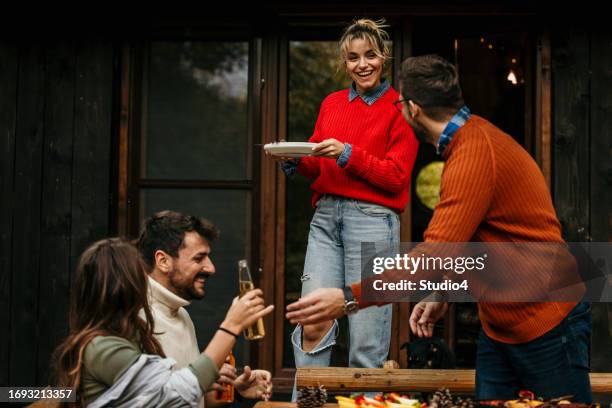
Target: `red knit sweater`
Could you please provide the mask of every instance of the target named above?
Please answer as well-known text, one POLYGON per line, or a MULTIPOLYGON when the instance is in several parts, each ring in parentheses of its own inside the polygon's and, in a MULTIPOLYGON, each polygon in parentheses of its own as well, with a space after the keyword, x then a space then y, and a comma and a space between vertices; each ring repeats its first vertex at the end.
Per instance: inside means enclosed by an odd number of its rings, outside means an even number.
MULTIPOLYGON (((562 242, 561 230, 547 185, 540 169, 530 155, 511 137, 481 117, 472 115, 463 127, 459 129, 443 154, 447 160, 442 176, 440 198, 424 236, 424 242, 562 242)), ((483 328, 490 337, 501 342, 514 344, 527 342, 544 334, 560 323, 577 303, 575 302, 544 302, 518 303, 479 303, 479 313, 483 328)), ((372 304, 361 299, 361 284, 352 284, 352 289, 362 308, 372 304)))
POLYGON ((349 89, 336 92, 328 96, 322 103, 313 134, 308 141, 316 143, 332 138, 352 145, 352 153, 346 166, 342 169, 333 158, 306 157, 301 159, 297 171, 314 181, 311 186, 313 193, 312 202, 313 206, 323 194, 332 194, 379 204, 402 213, 408 201, 411 173, 418 149, 418 143, 411 128, 391 104, 398 99, 398 93, 392 87, 370 107, 359 96, 349 103, 349 89))

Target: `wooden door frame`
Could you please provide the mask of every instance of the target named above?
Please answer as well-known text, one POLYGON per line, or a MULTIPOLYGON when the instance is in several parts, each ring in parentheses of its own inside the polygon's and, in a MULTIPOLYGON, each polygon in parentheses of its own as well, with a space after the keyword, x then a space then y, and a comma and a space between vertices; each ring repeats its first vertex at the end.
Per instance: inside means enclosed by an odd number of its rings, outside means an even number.
MULTIPOLYGON (((282 366, 284 337, 283 324, 286 324, 284 307, 285 215, 285 178, 276 164, 266 160, 261 160, 261 241, 260 262, 264 267, 265 282, 263 287, 267 301, 274 302, 276 306, 271 327, 273 333, 262 341, 261 348, 264 352, 258 362, 260 367, 264 367, 273 373, 276 388, 281 392, 289 392, 293 384, 294 369, 282 366)), ((287 34, 279 33, 264 40, 262 111, 262 144, 286 138, 287 126, 286 101, 288 40, 287 34)), ((539 33, 535 69, 534 86, 537 94, 530 97, 535 99, 535 151, 538 162, 548 182, 550 181, 551 96, 550 91, 550 43, 547 39, 547 32, 539 33)), ((401 367, 407 367, 408 361, 406 350, 400 350, 398 346, 410 340, 408 323, 411 307, 409 303, 394 304, 390 358, 399 362, 401 367)), ((407 16, 399 20, 394 29, 394 54, 401 61, 412 54, 412 18, 407 16)), ((401 242, 411 242, 411 212, 409 203, 401 218, 401 242)), ((453 337, 454 316, 452 312, 446 318, 448 328, 446 335, 448 341, 453 337)), ((397 78, 400 64, 395 64, 393 76, 397 78)))
MULTIPOLYGON (((284 318, 285 252, 286 179, 276 163, 271 160, 262 160, 260 164, 261 177, 260 250, 260 261, 266 277, 262 283, 266 299, 277 306, 273 314, 272 333, 261 341, 262 354, 258 362, 260 367, 270 370, 273 374, 275 388, 281 392, 289 392, 293 386, 294 368, 283 367, 284 324, 288 324, 284 318)), ((289 36, 286 32, 264 38, 262 75, 262 144, 282 139, 287 140, 287 122, 288 54, 289 36)), ((399 346, 408 340, 408 320, 411 304, 403 303, 394 306, 394 316, 392 326, 393 335, 391 341, 390 358, 399 361, 407 361, 406 353, 400 356, 399 346)), ((403 27, 410 27, 410 19, 398 21, 394 29, 394 55, 399 55, 398 62, 410 55, 410 36, 403 27)), ((409 203, 401 217, 401 241, 410 241, 411 215, 409 203)), ((399 72, 399 64, 394 64, 394 78, 399 72)))

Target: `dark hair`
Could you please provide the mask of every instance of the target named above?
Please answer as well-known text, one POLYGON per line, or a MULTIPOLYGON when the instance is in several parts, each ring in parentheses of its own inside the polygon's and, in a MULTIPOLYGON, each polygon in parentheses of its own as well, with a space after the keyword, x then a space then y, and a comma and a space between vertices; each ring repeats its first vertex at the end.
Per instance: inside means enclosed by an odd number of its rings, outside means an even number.
POLYGON ((84 251, 79 260, 75 273, 71 292, 69 314, 69 335, 56 350, 53 357, 56 379, 59 386, 75 388, 81 394, 83 360, 86 347, 95 336, 118 336, 137 343, 143 352, 165 356, 159 342, 154 338, 153 327, 153 319, 147 299, 148 284, 144 266, 136 248, 131 243, 119 238, 110 238, 96 242, 84 251), (141 309, 146 320, 138 316, 141 309))
POLYGON ((209 221, 203 218, 185 215, 181 213, 167 210, 159 212, 146 220, 138 240, 138 248, 142 257, 149 267, 153 269, 155 262, 155 257, 154 255, 157 250, 162 250, 174 258, 178 257, 178 253, 183 244, 185 233, 195 231, 209 242, 217 238, 219 234, 218 229, 209 221))
POLYGON ((407 58, 402 64, 399 77, 400 83, 400 90, 403 98, 412 100, 420 106, 428 116, 435 120, 441 120, 450 114, 453 114, 464 105, 464 102, 457 72, 453 64, 437 55, 430 54, 422 56, 407 58))

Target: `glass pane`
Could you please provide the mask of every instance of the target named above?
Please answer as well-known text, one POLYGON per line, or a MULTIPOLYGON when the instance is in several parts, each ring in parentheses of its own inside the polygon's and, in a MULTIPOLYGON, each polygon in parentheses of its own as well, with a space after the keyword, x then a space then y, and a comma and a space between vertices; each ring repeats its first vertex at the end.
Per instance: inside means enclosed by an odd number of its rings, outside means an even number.
MULTIPOLYGON (((249 258, 250 250, 250 210, 251 195, 249 191, 174 189, 143 189, 141 193, 141 224, 144 219, 158 211, 169 209, 209 219, 220 231, 220 238, 211 244, 211 256, 216 268, 216 274, 206 282, 206 292, 204 298, 191 304, 188 309, 195 326, 200 349, 206 346, 217 328, 222 321, 232 300, 238 293, 238 259, 249 258)), ((247 355, 245 340, 241 336, 235 351, 237 362, 242 363, 246 362, 247 355)))
MULTIPOLYGON (((466 103, 473 112, 484 117, 509 134, 529 151, 530 147, 525 137, 527 128, 533 126, 525 120, 528 116, 525 101, 525 90, 529 75, 527 62, 533 49, 530 45, 526 32, 489 32, 478 35, 460 35, 453 43, 455 54, 455 63, 458 67, 460 80, 466 103)), ((478 316, 477 304, 473 303, 456 304, 455 325, 455 351, 457 368, 471 368, 475 367, 476 347, 481 326, 478 316)))
MULTIPOLYGON (((475 18, 468 24, 464 21, 460 24, 453 18, 421 17, 415 20, 413 43, 413 54, 418 55, 437 53, 457 65, 465 101, 473 112, 489 120, 512 136, 528 150, 532 150, 530 134, 532 130, 531 108, 527 102, 532 98, 529 89, 533 81, 531 61, 534 51, 534 44, 527 32, 513 23, 475 18)), ((474 368, 476 348, 480 325, 476 303, 462 304, 457 303, 449 317, 454 318, 454 346, 457 368, 474 368)), ((414 184, 417 178, 413 178, 412 199, 412 239, 420 242, 434 211, 417 196, 419 187, 414 184)), ((413 171, 417 176, 421 171, 440 159, 431 145, 421 143, 413 171)), ((445 338, 444 321, 436 325, 436 337, 445 338)))
MULTIPOLYGON (((526 81, 530 81, 527 62, 533 50, 528 41, 527 32, 510 32, 501 34, 491 33, 473 37, 467 36, 456 40, 456 64, 458 65, 461 84, 466 102, 472 111, 486 118, 516 139, 520 144, 525 145, 527 141, 525 139, 526 127, 531 127, 532 123, 526 123, 526 81)), ((524 146, 529 150, 530 146, 524 146)))
POLYGON ((216 180, 247 179, 249 175, 247 169, 248 140, 247 133, 248 49, 247 42, 152 42, 148 59, 149 71, 146 106, 146 125, 143 130, 142 163, 142 177, 157 179, 197 179, 216 180))
MULTIPOLYGON (((337 41, 291 41, 289 45, 288 141, 306 141, 311 136, 321 103, 328 94, 349 87, 351 83, 350 79, 343 69, 338 69, 338 54, 337 41)), ((291 303, 299 298, 301 290, 301 281, 310 223, 313 213, 311 203, 310 181, 299 174, 286 182, 286 230, 285 303, 291 303)), ((284 333, 283 366, 294 367, 293 354, 289 336, 293 326, 289 324, 284 324, 284 333)), ((341 365, 344 357, 337 354, 345 354, 346 338, 344 330, 338 339, 336 350, 342 350, 333 357, 334 364, 341 365)), ((388 63, 384 76, 391 80, 392 65, 388 63)))

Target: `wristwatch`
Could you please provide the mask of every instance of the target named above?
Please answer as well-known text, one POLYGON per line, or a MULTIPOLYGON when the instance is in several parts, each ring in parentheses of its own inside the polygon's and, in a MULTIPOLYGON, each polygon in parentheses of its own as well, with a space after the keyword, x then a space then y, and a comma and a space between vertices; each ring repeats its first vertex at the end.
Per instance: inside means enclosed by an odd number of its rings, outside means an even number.
POLYGON ((353 295, 351 287, 343 287, 343 291, 345 302, 343 308, 344 314, 348 316, 356 313, 359 309, 359 304, 355 299, 353 295))

